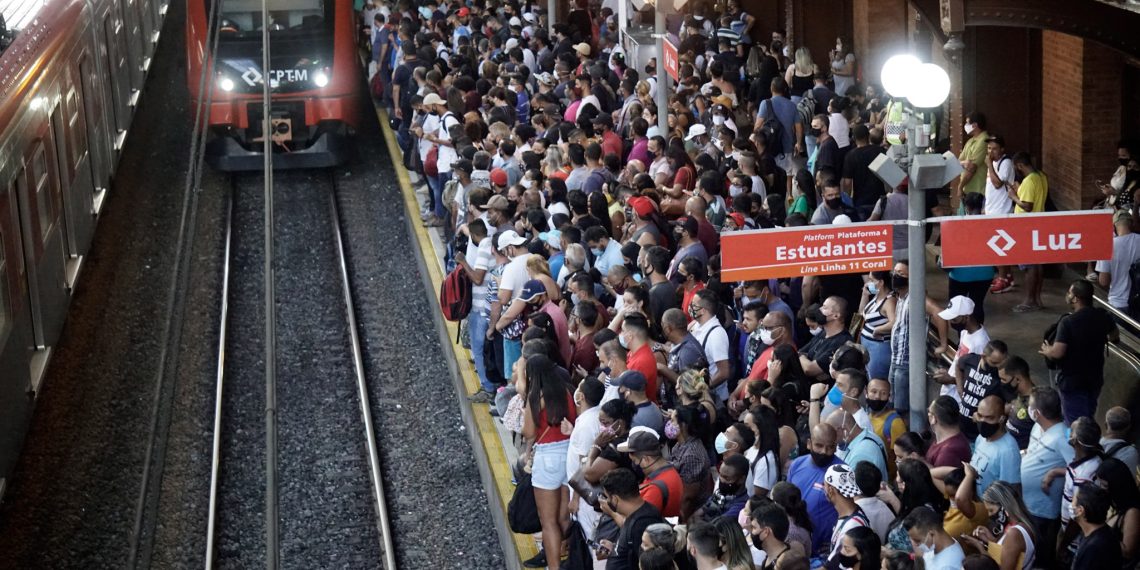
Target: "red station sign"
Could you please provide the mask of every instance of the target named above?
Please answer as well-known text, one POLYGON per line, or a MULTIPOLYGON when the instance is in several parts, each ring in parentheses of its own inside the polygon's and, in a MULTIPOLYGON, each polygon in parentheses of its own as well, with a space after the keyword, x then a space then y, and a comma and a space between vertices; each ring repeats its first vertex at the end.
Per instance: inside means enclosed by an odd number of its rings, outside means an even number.
POLYGON ((1111 211, 1086 212, 1060 212, 995 216, 974 216, 958 218, 945 218, 941 220, 942 267, 1028 265, 1092 261, 1111 259, 1114 234, 1111 211))
POLYGON ((732 232, 721 235, 722 280, 733 281, 849 273, 864 273, 876 270, 889 270, 892 265, 892 223, 864 223, 838 226, 812 226, 793 228, 732 232))
POLYGON ((664 69, 674 81, 678 81, 679 73, 679 58, 677 48, 667 39, 663 40, 664 48, 664 69))

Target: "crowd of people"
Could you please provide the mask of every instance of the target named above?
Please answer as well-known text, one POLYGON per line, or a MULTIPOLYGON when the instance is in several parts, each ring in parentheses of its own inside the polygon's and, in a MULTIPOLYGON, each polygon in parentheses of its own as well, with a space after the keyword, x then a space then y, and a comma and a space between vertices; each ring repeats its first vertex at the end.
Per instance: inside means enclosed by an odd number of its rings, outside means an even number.
MULTIPOLYGON (((985 295, 1013 288, 1012 268, 958 268, 950 272, 950 304, 919 298, 953 363, 932 376, 943 388, 926 409, 930 429, 910 426, 908 284, 905 237, 890 271, 739 282, 721 280, 720 238, 725 232, 907 218, 907 187, 886 188, 868 166, 891 147, 891 103, 859 78, 859 62, 843 37, 822 63, 777 32, 763 42, 739 1, 691 2, 667 24, 679 48, 679 81, 670 88, 654 59, 636 65, 621 48, 615 4, 574 2, 552 27, 544 3, 358 0, 371 44, 373 95, 386 106, 414 184, 426 185, 422 224, 440 229, 447 245, 446 264, 471 300, 461 328, 481 385, 471 402, 488 406, 517 437, 541 529, 542 552, 525 565, 559 569, 563 552, 590 549, 582 568, 740 570, 810 568, 1133 568, 1140 557, 1140 500, 1129 410, 1117 407, 1094 419, 1104 374, 1104 347, 1117 330, 1107 313, 1092 306, 1093 283, 1075 280, 1065 296, 1072 310, 1036 354, 1015 354, 986 330, 985 295), (1028 358, 1046 358, 1057 379, 1032 378, 1028 358), (657 107, 658 89, 668 89, 668 108, 657 107)), ((953 190, 966 215, 1043 210, 1049 184, 1025 152, 1007 156, 1002 138, 988 134, 983 114, 966 116, 965 173, 953 190)), ((1041 268, 1027 269, 1023 312, 1040 308, 1041 268)), ((1123 213, 1114 220, 1122 233, 1132 221, 1123 213)))

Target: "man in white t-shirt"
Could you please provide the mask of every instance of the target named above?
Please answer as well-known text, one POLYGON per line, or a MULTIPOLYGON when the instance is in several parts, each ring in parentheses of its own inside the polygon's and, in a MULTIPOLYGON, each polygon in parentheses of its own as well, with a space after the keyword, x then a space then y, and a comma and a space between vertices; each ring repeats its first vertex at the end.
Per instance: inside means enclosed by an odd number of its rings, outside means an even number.
POLYGON ((977 322, 973 315, 975 304, 969 297, 959 295, 952 298, 947 308, 937 315, 959 333, 959 345, 949 369, 941 369, 935 374, 934 379, 943 385, 940 391, 940 395, 947 395, 952 397, 956 400, 960 400, 954 375, 951 371, 956 370, 958 359, 968 354, 982 354, 986 345, 990 340, 988 332, 983 325, 977 322))
POLYGON ((1095 268, 1098 274, 1098 284, 1108 289, 1108 300, 1111 305, 1121 311, 1128 312, 1128 300, 1131 294, 1130 266, 1140 258, 1140 234, 1133 233, 1131 229, 1133 218, 1127 210, 1117 210, 1112 218, 1116 231, 1116 236, 1113 241, 1112 259, 1097 261, 1095 268))
MULTIPOLYGON (((526 266, 529 251, 526 247, 527 240, 512 230, 505 230, 496 237, 498 249, 509 257, 510 261, 507 265, 500 280, 498 295, 503 310, 498 322, 494 323, 495 330, 501 332, 520 314, 525 307, 522 303, 512 305, 512 302, 520 297, 524 285, 530 279, 526 266)), ((512 370, 514 363, 521 355, 521 339, 503 339, 504 353, 503 370, 507 373, 512 370)))
POLYGON ((959 543, 944 530, 943 515, 926 506, 921 506, 911 510, 903 521, 903 527, 908 533, 912 546, 912 551, 918 556, 922 556, 925 570, 959 570, 965 557, 964 551, 959 543))
POLYGON ((716 398, 722 403, 728 399, 729 394, 727 381, 730 374, 729 351, 729 340, 727 334, 714 312, 719 304, 711 289, 703 289, 696 294, 689 306, 689 315, 692 320, 689 331, 702 347, 707 361, 710 380, 709 384, 716 398))
MULTIPOLYGON (((598 379, 587 378, 580 383, 573 396, 577 412, 570 436, 566 465, 568 478, 572 479, 583 465, 601 429, 599 418, 600 404, 606 388, 598 379)), ((581 497, 575 494, 572 500, 578 500, 577 518, 588 540, 593 539, 599 513, 581 497)), ((569 423, 564 419, 564 424, 569 423)))
POLYGON ((994 136, 986 139, 986 154, 985 158, 986 174, 984 215, 1001 215, 1010 214, 1013 210, 1014 205, 1008 194, 1009 185, 1015 181, 1015 171, 1012 160, 1005 152, 1005 144, 1002 136, 994 136))
POLYGON ((487 375, 484 357, 484 348, 489 317, 483 313, 487 306, 487 286, 484 280, 487 272, 495 263, 492 248, 492 239, 487 236, 486 223, 478 219, 468 225, 469 240, 465 252, 457 252, 455 261, 467 273, 472 285, 472 307, 468 317, 468 328, 470 335, 471 352, 481 388, 468 399, 479 404, 492 402, 496 388, 487 375))

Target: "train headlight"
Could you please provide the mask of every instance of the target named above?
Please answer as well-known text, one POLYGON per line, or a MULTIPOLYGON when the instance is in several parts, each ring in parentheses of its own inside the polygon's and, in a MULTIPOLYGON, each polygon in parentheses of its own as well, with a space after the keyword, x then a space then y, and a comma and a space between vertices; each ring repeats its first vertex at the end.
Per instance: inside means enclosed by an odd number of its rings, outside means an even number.
POLYGON ((324 71, 318 71, 314 74, 313 81, 317 87, 322 88, 328 85, 329 81, 329 77, 324 71))
POLYGON ((230 92, 235 88, 235 84, 233 80, 228 77, 223 77, 219 80, 218 85, 223 91, 230 92))

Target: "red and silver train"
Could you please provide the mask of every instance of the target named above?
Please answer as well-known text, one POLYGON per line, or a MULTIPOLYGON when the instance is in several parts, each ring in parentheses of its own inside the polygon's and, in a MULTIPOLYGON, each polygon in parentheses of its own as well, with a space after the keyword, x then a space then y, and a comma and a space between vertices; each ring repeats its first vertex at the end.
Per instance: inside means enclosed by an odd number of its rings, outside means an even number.
POLYGON ((208 21, 214 0, 187 0, 187 71, 192 105, 196 106, 209 99, 208 123, 211 133, 206 152, 206 161, 219 170, 258 170, 263 168, 264 123, 262 98, 264 81, 269 80, 272 97, 269 125, 274 167, 327 167, 343 163, 353 152, 351 138, 361 114, 361 71, 356 51, 357 24, 350 0, 268 0, 270 35, 270 70, 262 69, 262 0, 222 0, 216 14, 218 35, 213 74, 203 91, 199 92, 201 67, 209 64, 208 21))
POLYGON ((167 6, 166 0, 15 0, 0 4, 14 40, 0 51, 0 478, 9 476, 20 451, 37 392, 53 348, 59 338, 79 272, 91 241, 155 48, 167 6))

